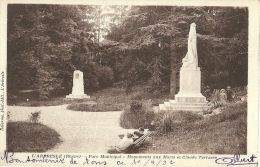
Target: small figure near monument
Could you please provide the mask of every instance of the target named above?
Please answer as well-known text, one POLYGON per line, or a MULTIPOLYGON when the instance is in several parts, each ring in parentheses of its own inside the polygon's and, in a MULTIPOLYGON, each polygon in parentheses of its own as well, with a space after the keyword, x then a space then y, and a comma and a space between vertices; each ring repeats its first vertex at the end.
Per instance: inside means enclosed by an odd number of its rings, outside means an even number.
POLYGON ((130 146, 134 144, 134 140, 133 137, 134 135, 130 133, 127 133, 126 135, 125 133, 119 144, 115 146, 110 147, 107 151, 107 153, 112 154, 124 153, 130 146))
POLYGON ((227 96, 227 100, 228 102, 232 102, 234 97, 234 95, 232 91, 230 86, 227 86, 227 92, 226 90, 227 96))
POLYGON ((183 62, 183 66, 186 67, 197 67, 198 65, 197 49, 197 45, 196 28, 196 24, 194 23, 193 22, 190 26, 190 28, 188 40, 188 51, 186 55, 183 59, 182 62, 183 62))
POLYGON ((227 95, 225 89, 221 89, 219 95, 219 99, 223 105, 226 105, 227 101, 227 95))
POLYGON ((134 131, 134 141, 135 141, 139 138, 144 135, 144 129, 143 128, 139 128, 138 131, 134 131))
POLYGON ((130 133, 122 134, 118 135, 121 140, 118 145, 114 146, 110 146, 110 147, 107 151, 107 153, 111 154, 124 153, 135 152, 137 147, 147 139, 151 133, 150 133, 149 129, 147 129, 139 128, 138 130, 133 132, 134 133, 130 133))
POLYGON ((204 96, 205 96, 207 101, 210 101, 211 99, 212 94, 211 96, 211 90, 209 86, 207 86, 203 89, 205 89, 204 92, 204 96))

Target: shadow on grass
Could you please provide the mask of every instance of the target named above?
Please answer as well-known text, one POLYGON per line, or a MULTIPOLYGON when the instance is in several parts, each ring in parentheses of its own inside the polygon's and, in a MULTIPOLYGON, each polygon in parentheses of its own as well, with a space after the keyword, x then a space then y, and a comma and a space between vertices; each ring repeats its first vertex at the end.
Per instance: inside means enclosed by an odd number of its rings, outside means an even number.
POLYGON ((60 138, 59 137, 60 135, 54 130, 50 128, 45 125, 39 123, 25 122, 8 122, 7 125, 7 133, 6 131, 7 139, 7 151, 12 152, 44 152, 54 147, 56 144, 61 142, 60 138))

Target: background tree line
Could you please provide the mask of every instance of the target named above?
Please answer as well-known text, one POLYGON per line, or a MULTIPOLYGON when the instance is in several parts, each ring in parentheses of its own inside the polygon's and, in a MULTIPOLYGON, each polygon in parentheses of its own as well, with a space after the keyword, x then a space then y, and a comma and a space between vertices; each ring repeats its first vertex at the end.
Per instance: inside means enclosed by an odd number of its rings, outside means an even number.
POLYGON ((202 72, 202 86, 208 85, 214 88, 220 88, 228 85, 237 86, 247 85, 248 37, 248 8, 218 7, 135 6, 108 6, 101 8, 101 6, 65 5, 26 5, 8 4, 7 70, 8 93, 24 89, 33 89, 39 92, 40 98, 48 98, 60 92, 68 94, 71 90, 72 84, 72 75, 74 70, 78 69, 84 72, 85 90, 93 91, 110 86, 114 83, 122 81, 138 84, 145 83, 151 92, 157 91, 174 92, 178 91, 178 72, 181 65, 181 61, 187 51, 187 40, 190 23, 195 22, 197 26, 198 48, 199 65, 202 72))
POLYGON ((8 76, 8 92, 14 92, 23 89, 33 89, 38 91, 41 99, 49 98, 51 95, 62 91, 67 93, 71 91, 72 83, 72 77, 73 71, 77 69, 84 72, 85 85, 85 89, 90 90, 96 90, 105 86, 111 85, 113 80, 113 71, 108 67, 100 65, 95 59, 96 51, 99 47, 96 41, 97 36, 96 34, 97 30, 95 22, 98 6, 81 6, 59 5, 8 5, 8 53, 7 60, 8 64, 7 68, 8 76))
MULTIPOLYGON (((110 55, 109 59, 114 56, 114 66, 111 67, 118 73, 115 78, 120 80, 124 79, 137 80, 143 79, 150 87, 152 91, 158 90, 161 91, 169 91, 169 84, 171 79, 173 86, 173 95, 178 89, 178 73, 182 63, 181 62, 187 51, 187 40, 190 23, 195 22, 197 26, 198 48, 199 65, 202 72, 202 86, 208 85, 214 88, 222 88, 228 85, 235 86, 247 85, 247 64, 248 58, 247 54, 248 44, 248 12, 246 8, 202 7, 182 7, 160 6, 133 6, 126 17, 121 20, 121 24, 112 27, 112 32, 106 37, 110 40, 111 46, 107 51, 110 55)), ((103 57, 107 57, 106 53, 103 57)))

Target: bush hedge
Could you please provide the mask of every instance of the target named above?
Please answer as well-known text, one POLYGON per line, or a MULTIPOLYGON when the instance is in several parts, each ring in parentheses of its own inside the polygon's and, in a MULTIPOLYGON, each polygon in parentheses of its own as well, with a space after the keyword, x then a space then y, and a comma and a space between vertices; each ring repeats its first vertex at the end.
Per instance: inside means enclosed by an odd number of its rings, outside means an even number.
POLYGON ((142 100, 140 101, 134 100, 132 101, 131 101, 129 106, 126 107, 120 117, 120 126, 124 128, 129 128, 136 129, 141 127, 144 128, 150 128, 151 126, 151 124, 154 119, 155 114, 152 108, 152 104, 151 100, 142 100))

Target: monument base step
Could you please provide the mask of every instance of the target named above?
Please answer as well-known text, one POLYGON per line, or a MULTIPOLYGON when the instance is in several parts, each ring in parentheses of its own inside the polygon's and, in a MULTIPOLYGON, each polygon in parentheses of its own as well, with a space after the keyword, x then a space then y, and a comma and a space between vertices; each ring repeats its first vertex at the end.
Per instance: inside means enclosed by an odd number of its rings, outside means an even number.
POLYGON ((86 94, 77 95, 75 94, 70 94, 65 96, 67 97, 65 98, 73 98, 78 99, 89 98, 91 97, 86 94))
POLYGON ((170 102, 164 102, 164 104, 159 104, 159 110, 162 111, 189 111, 200 112, 204 110, 206 110, 210 107, 205 104, 207 103, 194 103, 188 102, 190 103, 185 103, 177 102, 173 100, 168 101, 170 102))
POLYGON ((159 104, 159 111, 165 111, 166 110, 166 106, 163 104, 159 104))
POLYGON ((176 95, 175 96, 175 101, 178 103, 205 103, 207 102, 206 97, 205 97, 200 93, 186 93, 180 92, 176 95))
POLYGON ((184 102, 178 102, 174 100, 169 100, 169 102, 164 102, 166 103, 170 103, 170 105, 186 106, 201 106, 202 104, 206 104, 207 102, 208 101, 204 102, 186 102, 188 103, 184 102))

